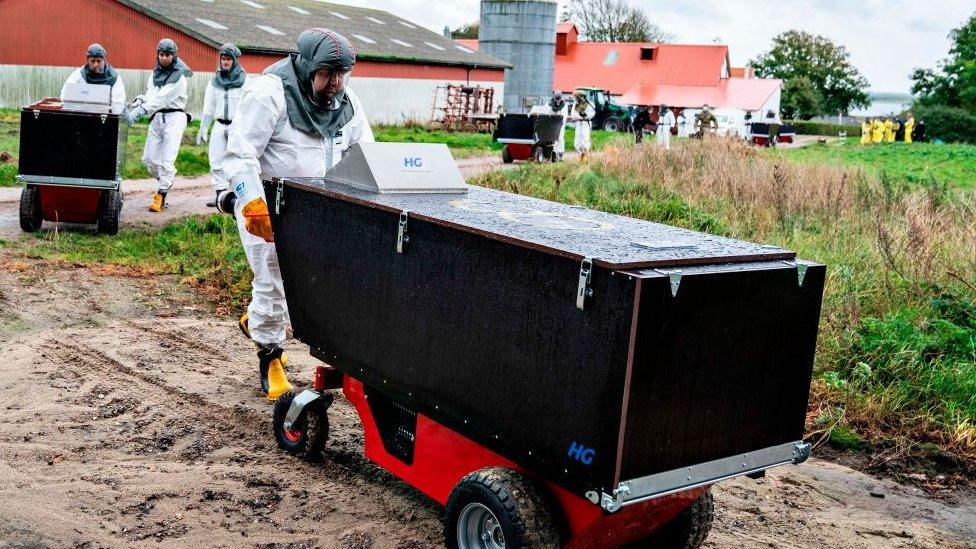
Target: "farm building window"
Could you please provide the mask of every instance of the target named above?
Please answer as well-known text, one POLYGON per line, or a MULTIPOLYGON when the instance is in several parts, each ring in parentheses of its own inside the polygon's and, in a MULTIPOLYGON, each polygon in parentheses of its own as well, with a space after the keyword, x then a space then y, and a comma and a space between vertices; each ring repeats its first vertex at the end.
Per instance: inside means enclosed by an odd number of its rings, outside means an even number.
POLYGON ((640 50, 640 60, 653 60, 654 58, 655 48, 649 47, 642 47, 640 50))

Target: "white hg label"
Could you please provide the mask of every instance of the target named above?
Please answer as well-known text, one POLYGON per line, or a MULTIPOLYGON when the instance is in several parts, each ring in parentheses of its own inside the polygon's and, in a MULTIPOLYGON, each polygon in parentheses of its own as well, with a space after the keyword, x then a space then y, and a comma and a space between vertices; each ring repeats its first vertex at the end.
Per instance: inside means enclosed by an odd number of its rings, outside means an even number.
POLYGON ((406 172, 429 172, 430 170, 426 165, 425 159, 420 156, 403 156, 401 163, 401 171, 406 172))

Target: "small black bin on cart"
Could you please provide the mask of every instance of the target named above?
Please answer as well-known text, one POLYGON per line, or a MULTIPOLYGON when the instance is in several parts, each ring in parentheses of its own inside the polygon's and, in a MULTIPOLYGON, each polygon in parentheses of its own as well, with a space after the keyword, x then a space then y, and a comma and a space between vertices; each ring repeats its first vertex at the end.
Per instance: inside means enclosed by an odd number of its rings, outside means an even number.
POLYGON ((121 170, 124 164, 127 128, 120 118, 120 109, 100 105, 63 103, 60 99, 47 99, 22 109, 20 128, 20 155, 17 179, 23 184, 20 206, 20 223, 23 230, 30 232, 41 229, 43 221, 70 223, 95 223, 100 233, 114 234, 118 231, 122 209, 121 170))
POLYGON ((395 418, 363 420, 393 434, 388 448, 397 459, 371 457, 442 502, 438 487, 424 488, 429 476, 411 476, 422 464, 425 424, 442 426, 546 484, 554 494, 567 493, 608 516, 643 503, 664 502, 721 480, 807 459, 810 447, 802 440, 825 273, 823 265, 797 259, 794 252, 479 187, 464 187, 461 192, 398 192, 383 181, 404 182, 396 149, 382 143, 359 146, 325 178, 266 182, 280 266, 295 336, 356 384, 364 386, 371 409, 385 399, 395 404, 395 418))

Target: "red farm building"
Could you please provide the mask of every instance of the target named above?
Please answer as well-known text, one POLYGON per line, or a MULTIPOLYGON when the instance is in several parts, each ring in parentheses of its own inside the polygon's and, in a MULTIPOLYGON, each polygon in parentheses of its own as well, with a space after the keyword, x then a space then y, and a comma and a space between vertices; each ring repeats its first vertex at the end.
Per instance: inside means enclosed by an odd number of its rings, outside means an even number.
POLYGON ((0 1, 0 25, 4 30, 3 46, 0 50, 0 106, 18 107, 46 96, 56 96, 67 74, 84 63, 86 47, 95 41, 107 47, 110 63, 120 70, 130 98, 144 91, 149 70, 153 66, 156 43, 166 36, 178 42, 180 56, 197 74, 191 80, 190 111, 198 111, 209 76, 216 66, 218 48, 222 43, 233 42, 243 51, 242 64, 249 73, 257 73, 293 50, 300 31, 313 27, 331 28, 347 37, 360 53, 351 84, 365 103, 370 119, 375 122, 394 123, 412 119, 426 121, 431 117, 436 88, 449 83, 494 87, 496 102, 502 99, 505 62, 471 49, 409 21, 383 11, 307 0, 5 0, 0 1))

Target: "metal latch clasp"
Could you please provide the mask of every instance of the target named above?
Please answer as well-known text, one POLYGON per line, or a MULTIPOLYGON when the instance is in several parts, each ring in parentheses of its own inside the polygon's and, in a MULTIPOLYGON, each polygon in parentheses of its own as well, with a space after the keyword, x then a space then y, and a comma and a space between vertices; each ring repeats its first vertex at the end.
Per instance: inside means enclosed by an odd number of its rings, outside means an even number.
POLYGON ((399 253, 404 253, 405 246, 409 241, 409 237, 407 233, 408 211, 405 210, 400 213, 398 227, 396 250, 399 253))
POLYGON ((576 307, 584 311, 586 299, 592 296, 593 292, 591 287, 592 267, 592 258, 584 258, 581 263, 577 292, 576 307))
POLYGON ((284 185, 282 180, 277 178, 272 180, 276 183, 275 204, 275 213, 280 215, 281 208, 284 204, 283 193, 283 189, 284 185))

